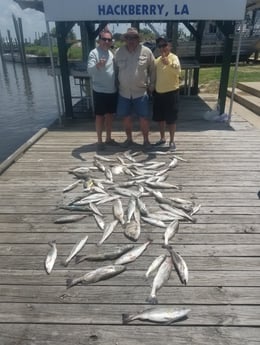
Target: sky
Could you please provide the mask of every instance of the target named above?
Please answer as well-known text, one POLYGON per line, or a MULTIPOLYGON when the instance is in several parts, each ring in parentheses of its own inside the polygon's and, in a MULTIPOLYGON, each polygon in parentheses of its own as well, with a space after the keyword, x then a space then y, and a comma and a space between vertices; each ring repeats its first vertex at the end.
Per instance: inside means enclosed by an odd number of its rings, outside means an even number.
MULTIPOLYGON (((42 33, 46 32, 46 28, 45 19, 44 13, 30 9, 22 10, 17 3, 12 0, 0 0, 0 31, 3 38, 7 38, 7 30, 10 30, 12 38, 14 39, 16 38, 12 16, 13 13, 16 18, 21 18, 22 22, 24 37, 26 39, 29 41, 34 41, 34 39, 39 37, 42 33)), ((123 24, 110 24, 109 29, 113 32, 124 32, 129 25, 123 24)), ((78 38, 80 38, 79 29, 76 24, 73 29, 78 38)), ((157 23, 157 29, 163 33, 163 28, 157 23)), ((54 25, 50 22, 50 28, 54 25)))
MULTIPOLYGON (((12 39, 16 38, 12 16, 13 13, 17 19, 20 18, 22 19, 22 23, 24 36, 28 41, 32 41, 36 38, 43 33, 47 31, 46 29, 45 18, 44 13, 32 9, 28 9, 22 10, 17 3, 12 0, 0 0, 0 30, 2 38, 7 38, 7 30, 10 30, 12 39)), ((123 28, 117 26, 117 24, 112 24, 109 27, 110 31, 114 30, 116 32, 121 32, 125 30, 126 26, 124 24, 123 28)), ((79 39, 79 28, 76 24, 73 29, 79 39)), ((50 23, 50 29, 53 25, 53 23, 50 23)))
POLYGON ((46 27, 44 14, 38 11, 31 9, 22 10, 17 3, 11 0, 0 0, 0 31, 3 38, 7 37, 7 30, 10 30, 12 38, 16 37, 13 23, 12 14, 14 14, 16 18, 22 18, 23 33, 24 31, 24 38, 33 40, 36 38, 35 33, 40 34, 40 35, 44 32, 46 32, 46 27))

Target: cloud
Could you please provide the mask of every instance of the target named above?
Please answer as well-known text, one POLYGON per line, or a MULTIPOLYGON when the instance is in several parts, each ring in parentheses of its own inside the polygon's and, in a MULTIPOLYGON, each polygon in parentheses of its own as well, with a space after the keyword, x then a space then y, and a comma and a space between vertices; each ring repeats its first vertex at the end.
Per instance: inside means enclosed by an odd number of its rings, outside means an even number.
POLYGON ((7 37, 7 30, 10 30, 12 38, 16 37, 13 23, 12 14, 14 14, 16 18, 22 18, 22 24, 23 28, 24 38, 34 40, 35 38, 35 33, 41 33, 46 32, 45 17, 43 13, 35 10, 31 9, 22 10, 18 4, 11 0, 0 0, 0 30, 1 34, 4 38, 7 37))

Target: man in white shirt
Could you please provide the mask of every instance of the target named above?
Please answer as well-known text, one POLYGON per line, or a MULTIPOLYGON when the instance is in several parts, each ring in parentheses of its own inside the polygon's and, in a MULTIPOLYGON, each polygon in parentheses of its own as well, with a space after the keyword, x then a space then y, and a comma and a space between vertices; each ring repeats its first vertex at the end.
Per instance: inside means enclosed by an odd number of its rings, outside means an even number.
POLYGON ((111 137, 113 118, 116 111, 117 99, 117 93, 115 81, 114 56, 110 49, 112 44, 112 33, 109 31, 102 31, 99 35, 98 47, 91 51, 88 58, 88 72, 92 79, 95 114, 96 118, 95 122, 98 142, 97 143, 97 150, 104 150, 106 145, 115 145, 117 144, 111 137), (102 136, 104 126, 106 131, 106 138, 105 143, 103 143, 102 136))

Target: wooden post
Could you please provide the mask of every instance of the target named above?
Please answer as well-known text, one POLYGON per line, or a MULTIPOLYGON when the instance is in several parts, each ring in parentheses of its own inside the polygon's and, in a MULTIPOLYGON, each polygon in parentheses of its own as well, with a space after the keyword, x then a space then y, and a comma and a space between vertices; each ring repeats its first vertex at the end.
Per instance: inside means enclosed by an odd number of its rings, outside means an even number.
POLYGON ((16 39, 17 39, 19 51, 20 57, 22 64, 26 64, 25 54, 23 54, 22 43, 21 38, 21 34, 20 30, 19 25, 14 15, 12 15, 15 31, 16 35, 16 39))
POLYGON ((22 23, 22 19, 20 18, 18 18, 18 25, 20 37, 20 41, 21 47, 20 46, 22 58, 24 62, 25 65, 26 63, 26 56, 25 52, 24 39, 22 23))
POLYGON ((82 22, 79 24, 80 28, 81 41, 82 55, 82 60, 83 62, 87 62, 89 50, 89 39, 86 24, 86 22, 82 22))
POLYGON ((69 30, 68 26, 66 22, 56 22, 56 29, 57 39, 59 58, 59 62, 62 82, 65 110, 65 116, 68 117, 72 117, 74 116, 73 112, 71 92, 70 83, 69 69, 67 57, 67 52, 66 37, 69 30))
POLYGON ((224 46, 223 59, 220 82, 219 92, 218 96, 219 114, 223 114, 225 111, 225 107, 227 92, 229 78, 230 66, 232 57, 233 39, 234 41, 233 34, 234 36, 235 23, 231 21, 227 21, 225 22, 217 22, 218 26, 225 36, 224 46))
MULTIPOLYGON (((195 58, 200 64, 201 49, 203 34, 205 27, 205 21, 199 21, 198 24, 196 40, 195 54, 195 58)), ((191 92, 195 95, 197 95, 199 90, 199 68, 195 68, 193 74, 193 92, 191 92)))
POLYGON ((0 31, 0 55, 3 62, 3 54, 4 50, 3 45, 3 39, 0 31))
POLYGON ((13 63, 15 61, 14 57, 14 53, 13 44, 10 32, 10 30, 7 30, 7 34, 8 38, 9 46, 12 58, 13 63))

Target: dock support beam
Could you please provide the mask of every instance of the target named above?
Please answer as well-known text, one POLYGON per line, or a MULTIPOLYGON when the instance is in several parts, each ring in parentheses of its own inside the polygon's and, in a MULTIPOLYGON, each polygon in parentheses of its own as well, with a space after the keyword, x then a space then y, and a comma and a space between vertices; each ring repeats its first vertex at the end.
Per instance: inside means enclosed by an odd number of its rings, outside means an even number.
POLYGON ((218 96, 219 114, 223 114, 225 111, 225 107, 227 92, 229 78, 230 66, 232 58, 232 52, 234 36, 235 22, 229 21, 225 22, 217 22, 218 26, 225 36, 224 46, 223 59, 220 82, 219 92, 218 96))
POLYGON ((68 47, 66 43, 66 38, 69 31, 73 25, 71 23, 70 25, 66 22, 56 22, 56 30, 58 47, 59 57, 59 62, 62 82, 63 88, 64 103, 65 111, 65 116, 68 117, 72 117, 74 116, 73 112, 71 92, 69 72, 69 69, 67 57, 67 51, 68 47))

